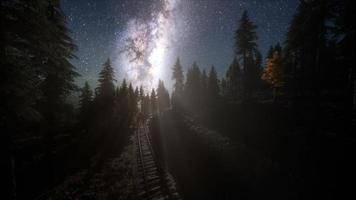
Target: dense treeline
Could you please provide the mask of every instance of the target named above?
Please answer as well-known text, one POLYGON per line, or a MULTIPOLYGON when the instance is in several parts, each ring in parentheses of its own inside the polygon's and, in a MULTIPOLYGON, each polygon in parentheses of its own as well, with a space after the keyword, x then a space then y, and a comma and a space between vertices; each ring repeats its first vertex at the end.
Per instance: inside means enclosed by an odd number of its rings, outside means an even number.
POLYGON ((315 105, 319 105, 326 101, 338 100, 339 105, 345 105, 348 111, 352 110, 354 102, 354 59, 353 55, 354 49, 351 44, 355 38, 354 32, 355 26, 347 19, 352 12, 349 1, 301 1, 291 22, 285 41, 282 46, 278 43, 271 45, 264 63, 257 46, 256 26, 249 18, 246 10, 242 15, 235 33, 235 57, 221 80, 217 79, 214 67, 213 66, 207 76, 206 70, 201 71, 195 62, 184 77, 179 58, 173 68, 173 77, 174 83, 172 104, 190 104, 194 107, 207 103, 212 99, 204 97, 209 96, 213 99, 223 99, 234 102, 257 102, 272 96, 274 101, 280 100, 286 103, 292 103, 311 102, 315 105))
POLYGON ((256 28, 257 28, 249 18, 246 10, 239 21, 239 26, 235 33, 235 53, 236 55, 228 69, 227 68, 226 76, 219 80, 214 66, 210 67, 208 72, 200 69, 197 63, 193 63, 192 67, 189 68, 185 76, 184 76, 182 67, 178 58, 173 68, 173 75, 172 77, 175 82, 173 87, 172 102, 175 105, 180 106, 184 105, 194 110, 200 110, 209 106, 214 106, 223 99, 234 101, 241 101, 246 102, 253 101, 257 99, 256 95, 261 92, 263 84, 261 80, 262 69, 262 56, 257 47, 257 41, 256 28))
POLYGON ((137 110, 137 105, 139 98, 143 98, 143 91, 134 90, 131 84, 127 85, 125 79, 118 87, 114 78, 114 72, 109 59, 104 63, 98 79, 98 85, 93 92, 87 82, 81 90, 75 83, 75 78, 79 76, 70 60, 76 59, 75 53, 77 49, 70 35, 65 18, 58 1, 48 1, 44 0, 32 1, 19 0, 21 1, 6 0, 1 2, 1 66, 0 70, 1 78, 0 82, 1 92, 0 120, 1 132, 1 180, 5 193, 3 199, 31 199, 52 188, 76 171, 94 165, 98 168, 111 154, 120 152, 128 139, 137 110), (69 103, 68 97, 80 92, 79 108, 69 103))
MULTIPOLYGON (((98 77, 97 87, 93 91, 87 81, 81 89, 75 84, 75 80, 79 75, 70 61, 76 58, 75 53, 77 48, 70 35, 64 15, 57 1, 38 0, 34 1, 20 0, 3 0, 1 4, 0 92, 1 166, 1 182, 6 186, 4 199, 30 199, 52 188, 75 171, 93 164, 99 168, 106 158, 115 152, 119 152, 128 139, 138 115, 159 114, 171 108, 176 111, 192 113, 203 118, 210 126, 229 133, 231 137, 247 144, 258 146, 259 150, 271 155, 275 152, 283 152, 276 156, 279 160, 301 166, 301 171, 308 169, 308 164, 319 167, 320 163, 310 163, 315 158, 320 156, 319 162, 323 163, 328 157, 328 152, 323 153, 330 140, 352 136, 355 101, 355 26, 352 16, 354 8, 351 0, 325 0, 301 1, 290 25, 285 42, 272 45, 264 62, 257 45, 257 27, 250 19, 246 10, 242 15, 234 34, 235 44, 235 55, 224 76, 219 78, 214 66, 202 71, 196 62, 189 68, 185 75, 179 57, 174 65, 172 77, 174 84, 171 97, 163 82, 159 81, 157 88, 147 92, 143 86, 135 87, 124 79, 119 85, 115 79, 114 70, 109 59, 103 65, 98 77), (277 149, 278 145, 291 130, 298 132, 295 136, 288 136, 288 147, 277 149), (79 107, 77 108, 66 100, 69 96, 79 92, 79 107), (298 158, 294 163, 282 157, 294 150, 298 158), (299 155, 310 154, 304 164, 298 163, 299 155), (277 124, 285 124, 279 131, 277 124), (263 145, 273 144, 275 149, 263 145)), ((306 186, 320 183, 324 179, 318 179, 325 170, 315 175, 314 179, 304 176, 306 186)))
MULTIPOLYGON (((354 151, 355 109, 355 47, 351 44, 355 43, 355 26, 351 19, 354 9, 351 5, 351 1, 315 0, 317 1, 301 1, 291 22, 283 44, 272 44, 264 62, 263 62, 257 46, 256 26, 249 18, 246 10, 242 15, 235 33, 235 56, 225 75, 218 80, 213 66, 208 74, 195 63, 187 71, 185 77, 179 58, 173 68, 173 76, 174 84, 172 98, 173 110, 194 115, 197 121, 226 135, 238 143, 245 145, 249 152, 255 152, 257 156, 249 158, 247 154, 245 159, 268 159, 282 171, 289 171, 290 177, 279 174, 275 174, 268 182, 277 187, 283 187, 281 180, 289 180, 294 188, 288 188, 285 192, 291 191, 296 192, 301 199, 316 198, 328 198, 332 199, 336 197, 335 189, 336 173, 340 172, 336 163, 340 162, 339 156, 351 157, 354 151)), ((269 187, 260 182, 263 178, 254 181, 250 179, 252 185, 260 185, 255 191, 262 191, 269 187)), ((342 163, 346 162, 350 165, 344 168, 349 176, 354 175, 351 162, 342 159, 342 163)), ((247 169, 241 174, 256 174, 247 169)))
MULTIPOLYGON (((29 151, 39 151, 37 155, 46 160, 48 166, 52 168, 53 162, 53 150, 55 137, 68 128, 72 121, 72 106, 66 103, 65 99, 68 94, 76 89, 74 78, 78 76, 69 60, 75 58, 74 54, 76 47, 71 38, 65 23, 65 18, 56 1, 1 1, 1 25, 2 29, 1 40, 1 92, 2 96, 0 112, 1 118, 1 130, 3 137, 1 145, 3 155, 1 161, 4 175, 2 179, 9 187, 7 191, 12 191, 12 195, 16 196, 16 186, 22 187, 16 184, 16 177, 18 166, 27 162, 31 163, 31 159, 36 157, 25 157, 29 160, 16 159, 20 147, 16 143, 21 143, 41 137, 41 147, 33 148, 29 151)), ((49 184, 53 184, 53 172, 49 172, 49 184)), ((22 144, 21 148, 29 144, 22 144)))

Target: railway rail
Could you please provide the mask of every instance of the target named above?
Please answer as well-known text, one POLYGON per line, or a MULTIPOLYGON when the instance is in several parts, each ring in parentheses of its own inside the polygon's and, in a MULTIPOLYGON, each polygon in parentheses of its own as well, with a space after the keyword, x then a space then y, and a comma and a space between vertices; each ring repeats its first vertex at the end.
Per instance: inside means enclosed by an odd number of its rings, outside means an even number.
POLYGON ((175 188, 175 184, 172 178, 161 166, 158 161, 151 144, 151 138, 149 133, 148 124, 148 120, 142 119, 138 121, 137 128, 135 135, 136 143, 136 150, 137 166, 136 171, 137 175, 136 188, 137 194, 139 199, 150 200, 154 200, 158 199, 163 200, 179 200, 181 199, 178 193, 175 188))

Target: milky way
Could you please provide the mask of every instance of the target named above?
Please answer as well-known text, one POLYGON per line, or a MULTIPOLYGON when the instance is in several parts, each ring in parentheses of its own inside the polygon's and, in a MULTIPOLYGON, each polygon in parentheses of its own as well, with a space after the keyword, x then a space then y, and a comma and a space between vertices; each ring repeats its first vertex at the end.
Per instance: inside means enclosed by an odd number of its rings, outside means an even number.
POLYGON ((118 46, 120 57, 119 55, 116 61, 117 65, 121 66, 126 78, 135 85, 143 85, 148 88, 153 86, 161 76, 162 69, 165 65, 169 52, 174 44, 175 32, 175 18, 174 16, 176 7, 180 0, 163 0, 161 6, 151 11, 149 18, 134 18, 129 20, 125 31, 119 41, 118 46))
POLYGON ((171 85, 171 69, 177 57, 179 56, 185 72, 195 60, 201 68, 208 69, 211 65, 215 66, 220 77, 224 75, 233 58, 234 33, 236 29, 243 10, 247 10, 252 20, 257 25, 258 45, 259 49, 265 56, 270 45, 274 45, 278 42, 282 43, 290 21, 299 0, 168 0, 62 0, 62 6, 67 18, 69 27, 73 32, 73 37, 79 49, 77 54, 80 59, 72 61, 81 75, 79 82, 89 81, 94 88, 97 84, 98 74, 102 68, 102 65, 109 56, 113 60, 118 82, 125 77, 133 80, 136 84, 155 85, 158 77, 164 80, 169 89, 171 85))

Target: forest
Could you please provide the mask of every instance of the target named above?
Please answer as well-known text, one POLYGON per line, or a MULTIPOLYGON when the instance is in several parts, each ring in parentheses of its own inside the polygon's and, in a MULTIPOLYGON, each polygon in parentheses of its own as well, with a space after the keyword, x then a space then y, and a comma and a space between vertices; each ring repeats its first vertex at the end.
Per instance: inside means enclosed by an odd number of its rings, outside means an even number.
MULTIPOLYGON (((83 86, 75 80, 81 76, 72 61, 78 50, 58 1, 36 0, 3 0, 1 4, 0 94, 1 160, 1 180, 4 191, 3 199, 158 199, 159 194, 165 199, 341 199, 354 194, 355 165, 353 160, 355 150, 356 100, 355 61, 356 27, 352 16, 355 11, 352 0, 320 0, 300 1, 290 23, 284 41, 270 45, 267 56, 263 56, 258 47, 257 25, 250 17, 250 12, 245 10, 236 21, 236 27, 234 33, 234 56, 221 77, 216 66, 200 67, 196 61, 190 66, 182 66, 183 57, 176 55, 174 66, 169 66, 173 86, 170 90, 161 79, 153 88, 137 84, 128 79, 116 80, 114 64, 109 58, 102 64, 95 87, 87 82, 83 86), (145 161, 137 157, 143 142, 148 144, 158 169, 162 191, 152 192, 147 183, 141 189, 140 167, 145 161), (175 183, 175 188, 171 189, 171 178, 175 183), (75 96, 76 101, 69 101, 75 96)), ((148 182, 144 176, 148 172, 143 169, 143 180, 148 182)))

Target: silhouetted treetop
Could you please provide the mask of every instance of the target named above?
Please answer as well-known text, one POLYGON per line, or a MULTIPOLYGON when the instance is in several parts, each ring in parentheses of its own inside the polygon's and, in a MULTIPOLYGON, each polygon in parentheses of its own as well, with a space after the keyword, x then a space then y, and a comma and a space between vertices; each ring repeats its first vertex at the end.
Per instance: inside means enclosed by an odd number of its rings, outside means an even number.
POLYGON ((257 35, 255 30, 257 27, 249 18, 247 11, 245 10, 243 13, 239 22, 239 26, 237 30, 235 32, 235 51, 237 55, 241 55, 244 60, 246 56, 251 56, 251 55, 253 51, 257 46, 256 42, 257 38, 257 35))
POLYGON ((179 58, 177 58, 176 62, 173 68, 173 70, 172 79, 175 80, 174 87, 174 91, 177 95, 181 95, 183 91, 184 82, 184 78, 182 66, 181 66, 179 58))
POLYGON ((113 98, 115 95, 115 89, 114 80, 115 82, 114 75, 114 70, 112 66, 111 65, 110 59, 106 59, 108 60, 103 64, 103 68, 99 74, 98 85, 98 86, 96 89, 96 93, 98 98, 109 99, 113 98))

